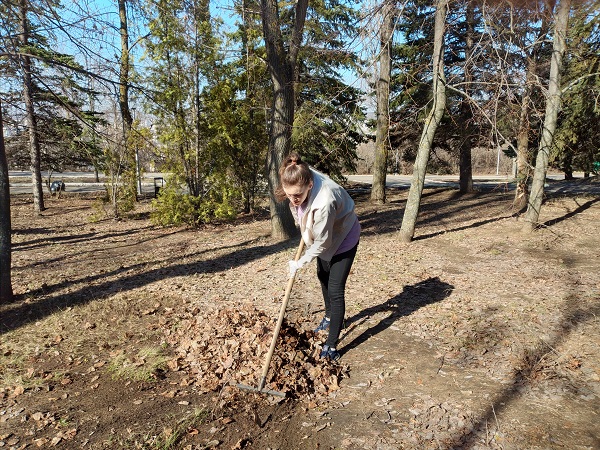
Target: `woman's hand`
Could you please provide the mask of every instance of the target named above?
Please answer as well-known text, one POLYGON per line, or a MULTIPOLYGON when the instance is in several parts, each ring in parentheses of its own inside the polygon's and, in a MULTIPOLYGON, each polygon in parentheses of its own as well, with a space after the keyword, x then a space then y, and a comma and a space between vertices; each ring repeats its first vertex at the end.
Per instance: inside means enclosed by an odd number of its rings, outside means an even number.
POLYGON ((291 260, 288 262, 289 268, 289 274, 290 278, 294 277, 297 271, 298 270, 303 266, 299 261, 291 260))

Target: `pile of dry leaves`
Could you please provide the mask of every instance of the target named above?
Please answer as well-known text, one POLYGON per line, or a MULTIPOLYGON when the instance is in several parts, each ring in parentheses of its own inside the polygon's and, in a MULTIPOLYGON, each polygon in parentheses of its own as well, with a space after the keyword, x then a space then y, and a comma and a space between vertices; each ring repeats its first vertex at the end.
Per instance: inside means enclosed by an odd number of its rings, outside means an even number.
MULTIPOLYGON (((175 328, 167 331, 167 342, 175 348, 176 358, 169 363, 170 370, 184 370, 189 373, 191 382, 203 392, 218 391, 224 399, 240 391, 234 386, 241 384, 257 387, 277 320, 249 305, 238 309, 229 308, 215 312, 187 311, 175 328)), ((282 325, 266 382, 265 388, 286 393, 286 397, 311 401, 326 397, 330 392, 338 389, 340 380, 350 372, 346 365, 328 363, 318 359, 320 347, 313 332, 300 331, 299 327, 284 320, 282 325)))

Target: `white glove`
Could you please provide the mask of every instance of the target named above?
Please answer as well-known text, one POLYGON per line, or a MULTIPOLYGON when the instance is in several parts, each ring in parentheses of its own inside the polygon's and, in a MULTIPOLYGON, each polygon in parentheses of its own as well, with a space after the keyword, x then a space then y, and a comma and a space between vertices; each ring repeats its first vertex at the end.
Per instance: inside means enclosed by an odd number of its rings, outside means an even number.
POLYGON ((290 278, 294 277, 297 271, 298 270, 304 265, 299 262, 300 261, 291 260, 288 262, 289 268, 289 274, 290 278))

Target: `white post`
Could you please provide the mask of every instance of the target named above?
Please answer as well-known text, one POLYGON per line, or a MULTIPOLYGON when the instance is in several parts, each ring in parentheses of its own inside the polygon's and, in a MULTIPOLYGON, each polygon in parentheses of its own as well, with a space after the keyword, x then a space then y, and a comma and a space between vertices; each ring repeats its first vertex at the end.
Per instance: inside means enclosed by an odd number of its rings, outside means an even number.
POLYGON ((136 167, 138 186, 138 193, 141 197, 142 193, 142 187, 140 169, 139 158, 137 145, 136 144, 135 151, 136 167))
POLYGON ((500 159, 501 150, 501 146, 498 146, 497 159, 497 163, 496 174, 498 177, 499 173, 500 159))

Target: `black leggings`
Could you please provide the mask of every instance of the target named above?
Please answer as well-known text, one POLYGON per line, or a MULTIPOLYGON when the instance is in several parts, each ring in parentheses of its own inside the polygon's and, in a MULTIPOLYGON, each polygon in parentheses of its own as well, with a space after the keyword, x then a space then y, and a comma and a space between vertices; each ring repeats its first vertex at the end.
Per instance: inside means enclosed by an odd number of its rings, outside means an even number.
POLYGON ((345 314, 345 285, 357 251, 358 244, 351 249, 343 253, 335 255, 329 263, 317 257, 317 275, 321 284, 325 307, 325 314, 330 319, 329 335, 325 344, 335 348, 340 334, 345 314))

